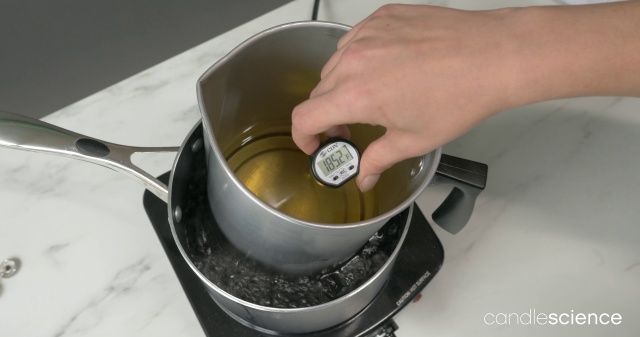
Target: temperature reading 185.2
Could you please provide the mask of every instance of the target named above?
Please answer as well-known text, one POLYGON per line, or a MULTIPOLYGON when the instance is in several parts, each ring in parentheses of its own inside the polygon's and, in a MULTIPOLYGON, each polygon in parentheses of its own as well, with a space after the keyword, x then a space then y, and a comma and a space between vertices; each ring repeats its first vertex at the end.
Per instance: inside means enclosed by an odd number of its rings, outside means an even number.
POLYGON ((349 151, 345 144, 339 148, 331 153, 328 157, 322 160, 320 168, 325 176, 330 174, 350 161, 354 158, 349 151))
POLYGON ((359 171, 359 159, 360 155, 354 144, 346 140, 342 139, 333 138, 323 144, 311 157, 312 172, 315 178, 320 182, 328 186, 334 187, 338 187, 345 183, 357 175, 359 171))

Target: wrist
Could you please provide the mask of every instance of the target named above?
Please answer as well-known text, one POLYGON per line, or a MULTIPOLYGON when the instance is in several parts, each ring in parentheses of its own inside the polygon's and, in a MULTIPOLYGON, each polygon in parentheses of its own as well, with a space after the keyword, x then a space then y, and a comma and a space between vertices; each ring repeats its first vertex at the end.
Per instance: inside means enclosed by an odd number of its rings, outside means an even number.
POLYGON ((497 93, 488 112, 492 113, 540 101, 551 99, 559 92, 550 86, 550 82, 557 84, 553 79, 554 73, 551 69, 558 67, 561 63, 566 62, 567 57, 558 52, 560 41, 550 41, 545 37, 555 28, 549 25, 554 21, 548 7, 519 7, 515 8, 504 8, 488 11, 487 15, 492 15, 493 19, 502 23, 490 38, 497 49, 497 58, 496 63, 500 64, 499 70, 491 80, 498 85, 492 89, 497 93))
POLYGON ((509 36, 512 47, 511 58, 509 63, 511 72, 509 93, 510 103, 512 107, 558 98, 568 95, 567 89, 571 88, 580 70, 575 69, 572 59, 576 55, 571 55, 568 46, 570 42, 563 31, 563 23, 559 22, 554 7, 528 7, 516 9, 509 18, 510 28, 509 36))
POLYGON ((510 19, 514 28, 512 35, 514 50, 512 96, 517 106, 552 99, 583 96, 608 95, 631 95, 638 94, 638 81, 640 70, 640 58, 637 53, 640 43, 637 33, 640 28, 637 18, 640 13, 640 2, 625 2, 619 3, 576 6, 552 6, 523 8, 515 11, 510 19))

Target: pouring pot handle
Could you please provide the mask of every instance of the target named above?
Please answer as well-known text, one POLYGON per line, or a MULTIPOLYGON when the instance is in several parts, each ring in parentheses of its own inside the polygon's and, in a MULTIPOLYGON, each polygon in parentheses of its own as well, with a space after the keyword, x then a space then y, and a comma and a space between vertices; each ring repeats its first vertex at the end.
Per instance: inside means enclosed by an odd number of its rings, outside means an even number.
POLYGON ((7 112, 0 111, 0 146, 13 149, 54 154, 93 163, 116 171, 125 173, 136 178, 151 192, 167 203, 168 197, 168 189, 166 185, 131 162, 131 157, 134 153, 151 152, 177 152, 180 147, 138 147, 126 146, 107 142, 75 133, 39 120, 7 112))
POLYGON ((432 184, 445 184, 454 187, 449 194, 438 208, 432 213, 432 218, 440 227, 453 234, 457 233, 466 225, 472 214, 478 194, 485 188, 488 171, 488 166, 485 164, 444 154, 442 154, 439 165, 433 180, 432 184))

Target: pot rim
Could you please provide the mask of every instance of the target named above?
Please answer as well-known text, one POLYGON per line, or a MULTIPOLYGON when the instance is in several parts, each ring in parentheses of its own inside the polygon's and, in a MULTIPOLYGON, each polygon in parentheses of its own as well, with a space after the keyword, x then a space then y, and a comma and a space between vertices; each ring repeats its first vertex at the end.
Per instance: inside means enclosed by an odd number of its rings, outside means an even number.
POLYGON ((217 68, 224 64, 232 57, 248 46, 254 43, 262 37, 281 31, 297 27, 306 27, 310 26, 338 28, 348 30, 350 26, 334 22, 320 21, 296 21, 275 26, 262 31, 250 37, 238 45, 208 68, 197 80, 197 96, 199 109, 202 116, 203 131, 216 159, 222 166, 225 175, 246 197, 266 211, 282 219, 287 222, 302 226, 334 231, 346 230, 366 226, 386 220, 410 206, 432 180, 436 171, 442 151, 440 147, 421 157, 420 162, 420 169, 423 169, 430 156, 432 157, 431 164, 425 178, 412 194, 403 201, 391 209, 372 218, 356 222, 334 224, 316 223, 295 218, 276 209, 261 200, 243 185, 233 173, 222 153, 214 136, 205 111, 201 86, 205 78, 210 77, 217 68))

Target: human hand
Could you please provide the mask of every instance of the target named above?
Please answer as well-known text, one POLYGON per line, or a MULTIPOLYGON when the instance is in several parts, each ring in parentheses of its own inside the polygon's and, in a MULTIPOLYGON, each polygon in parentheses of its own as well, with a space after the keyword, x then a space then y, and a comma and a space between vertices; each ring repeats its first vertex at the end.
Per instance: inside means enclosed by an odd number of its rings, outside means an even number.
POLYGON ((310 94, 310 99, 297 106, 292 115, 292 135, 296 144, 309 155, 319 146, 318 134, 325 133, 331 136, 348 136, 347 124, 364 123, 385 126, 386 133, 367 147, 363 153, 357 182, 360 189, 365 192, 374 186, 382 172, 399 161, 424 154, 455 138, 492 113, 514 104, 514 97, 510 94, 515 82, 513 71, 515 66, 511 31, 504 11, 471 12, 428 6, 391 5, 383 7, 358 24, 339 41, 336 52, 322 69, 320 82, 310 94))
POLYGON ((292 135, 296 144, 308 155, 318 147, 318 134, 348 137, 347 124, 364 123, 385 126, 386 133, 367 147, 362 155, 358 186, 363 192, 371 189, 383 171, 401 160, 424 154, 452 140, 495 112, 538 101, 568 97, 605 95, 640 96, 640 40, 637 33, 640 29, 640 1, 625 1, 597 5, 532 7, 481 11, 464 11, 431 6, 397 5, 384 6, 358 24, 339 41, 336 52, 322 69, 321 80, 311 93, 309 99, 295 107, 292 116, 292 135))

